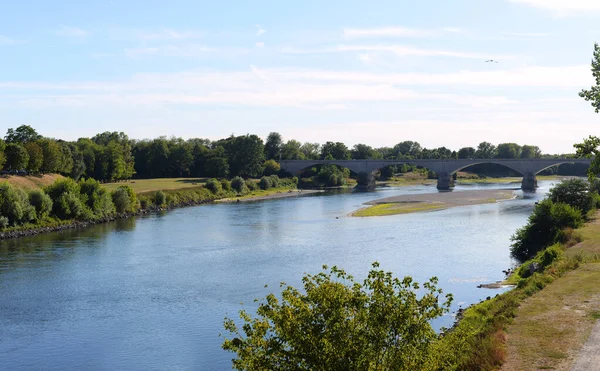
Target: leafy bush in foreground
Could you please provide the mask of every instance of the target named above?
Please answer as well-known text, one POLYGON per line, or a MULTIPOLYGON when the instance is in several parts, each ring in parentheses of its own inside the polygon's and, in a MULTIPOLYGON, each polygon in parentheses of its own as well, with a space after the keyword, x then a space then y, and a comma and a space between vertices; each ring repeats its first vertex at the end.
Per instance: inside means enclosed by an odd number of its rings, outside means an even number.
POLYGON ((247 191, 246 184, 243 178, 236 176, 231 181, 231 189, 239 193, 244 193, 247 191))
POLYGON ((127 186, 120 186, 112 192, 111 196, 114 204, 118 213, 133 212, 137 211, 137 199, 135 193, 131 187, 127 186))
POLYGON ((392 274, 378 269, 376 262, 363 284, 354 281, 353 277, 334 266, 328 273, 326 268, 318 275, 306 275, 303 279, 303 291, 282 283, 283 289, 280 300, 271 293, 259 306, 256 319, 244 311, 239 312, 244 324, 240 329, 232 319, 226 319, 224 326, 234 337, 223 341, 222 348, 237 354, 237 358, 232 360, 234 368, 240 370, 264 370, 268 369, 287 370, 370 370, 379 369, 412 370, 424 369, 430 360, 432 347, 439 337, 428 322, 448 312, 452 299, 451 295, 446 295, 446 301, 440 304, 437 297, 443 292, 436 287, 437 279, 433 278, 421 288, 409 276, 402 279, 392 278, 392 274))
POLYGON ((34 207, 36 214, 37 220, 42 220, 51 213, 53 204, 52 200, 49 195, 45 194, 42 190, 34 190, 29 193, 29 200, 30 204, 34 207))
POLYGON ((585 180, 576 178, 574 179, 565 180, 553 187, 550 191, 548 197, 550 199, 555 203, 564 203, 580 210, 584 217, 594 206, 594 200, 593 193, 589 192, 590 188, 585 180))
POLYGON ((14 226, 36 219, 35 209, 30 205, 27 194, 22 189, 14 187, 8 183, 0 183, 0 215, 4 217, 9 221, 6 224, 14 226))
POLYGON ((214 178, 210 178, 212 179, 207 180, 205 186, 208 189, 212 192, 216 194, 220 192, 221 192, 222 187, 220 182, 216 179, 214 178))

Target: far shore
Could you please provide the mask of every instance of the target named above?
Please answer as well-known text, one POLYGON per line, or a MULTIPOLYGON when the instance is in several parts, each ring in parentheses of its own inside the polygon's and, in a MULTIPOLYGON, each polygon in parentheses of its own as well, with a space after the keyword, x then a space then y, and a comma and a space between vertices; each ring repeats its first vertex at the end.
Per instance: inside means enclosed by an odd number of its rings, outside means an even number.
POLYGON ((516 196, 513 190, 474 190, 470 191, 442 192, 423 194, 403 195, 374 200, 364 204, 369 206, 358 210, 351 214, 351 216, 359 217, 391 215, 424 211, 430 211, 460 206, 494 203, 500 201, 514 199, 516 196))
POLYGON ((244 202, 257 201, 275 199, 300 196, 307 194, 311 194, 323 192, 325 191, 321 190, 303 190, 293 189, 295 190, 280 191, 269 194, 257 196, 253 196, 252 194, 238 197, 233 197, 216 200, 213 202, 218 203, 223 203, 244 202))

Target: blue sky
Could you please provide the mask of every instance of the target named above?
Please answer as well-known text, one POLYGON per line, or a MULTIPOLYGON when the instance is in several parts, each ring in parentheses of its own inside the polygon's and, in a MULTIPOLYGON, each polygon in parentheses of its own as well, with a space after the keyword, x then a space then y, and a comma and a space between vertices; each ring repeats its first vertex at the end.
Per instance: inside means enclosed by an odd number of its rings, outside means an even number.
POLYGON ((315 142, 342 141, 350 146, 362 142, 376 147, 389 146, 404 140, 415 140, 427 147, 445 146, 455 149, 484 141, 538 144, 547 153, 572 152, 572 144, 599 132, 600 116, 576 94, 593 83, 589 65, 595 40, 600 41, 600 0, 483 0, 363 1, 343 0, 265 1, 117 0, 63 1, 21 0, 0 3, 0 131, 26 124, 35 127, 42 135, 72 140, 104 131, 123 131, 135 139, 169 136, 217 138, 252 133, 265 137, 271 131, 279 131, 285 139, 315 142), (485 63, 492 58, 499 63, 485 63))

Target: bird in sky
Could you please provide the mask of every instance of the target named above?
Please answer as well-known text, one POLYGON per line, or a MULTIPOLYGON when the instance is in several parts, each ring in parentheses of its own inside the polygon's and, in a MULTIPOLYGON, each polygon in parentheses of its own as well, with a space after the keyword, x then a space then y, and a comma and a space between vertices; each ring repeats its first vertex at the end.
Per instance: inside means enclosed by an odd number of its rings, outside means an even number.
POLYGON ((498 61, 491 59, 489 60, 487 60, 486 63, 498 63, 498 61))

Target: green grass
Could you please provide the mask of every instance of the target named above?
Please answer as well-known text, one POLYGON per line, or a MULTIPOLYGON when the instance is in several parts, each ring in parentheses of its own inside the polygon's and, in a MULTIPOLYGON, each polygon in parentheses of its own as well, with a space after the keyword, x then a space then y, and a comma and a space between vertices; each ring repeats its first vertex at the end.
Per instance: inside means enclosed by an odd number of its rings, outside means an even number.
POLYGON ((352 216, 359 217, 365 217, 384 216, 425 211, 438 210, 449 206, 444 203, 428 203, 424 202, 422 203, 386 203, 374 205, 358 210, 352 214, 352 216))
POLYGON ((137 193, 150 192, 160 190, 173 190, 198 187, 206 182, 207 178, 156 178, 154 179, 136 179, 120 182, 103 184, 103 187, 111 191, 123 185, 129 185, 137 193))

